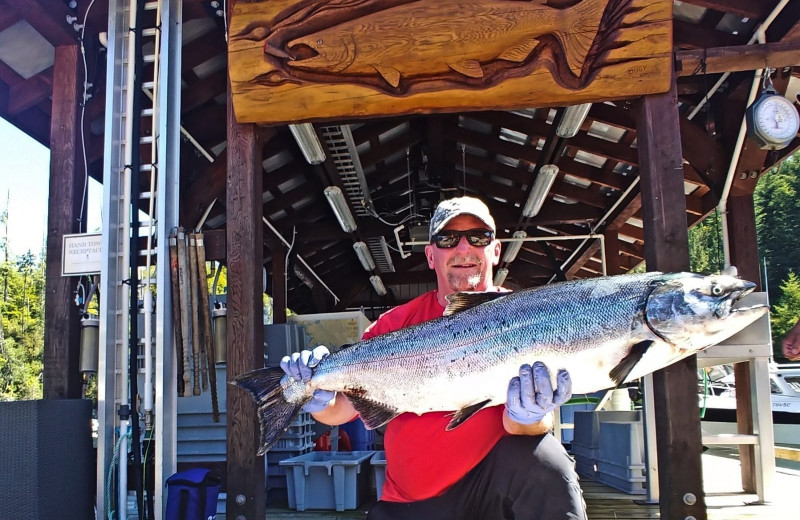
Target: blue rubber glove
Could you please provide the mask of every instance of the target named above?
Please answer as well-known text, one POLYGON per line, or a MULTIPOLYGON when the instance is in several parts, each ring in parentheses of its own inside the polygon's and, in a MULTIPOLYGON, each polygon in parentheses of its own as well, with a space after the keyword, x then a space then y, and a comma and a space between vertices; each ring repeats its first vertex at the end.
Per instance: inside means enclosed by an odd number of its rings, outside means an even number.
MULTIPOLYGON (((313 351, 306 350, 286 356, 281 359, 280 365, 284 372, 296 381, 308 382, 311 378, 313 374, 313 368, 317 366, 330 353, 326 346, 320 345, 313 349, 313 351)), ((314 391, 312 398, 303 408, 304 411, 311 413, 316 413, 321 411, 327 407, 335 397, 335 392, 331 391, 318 389, 314 391)))
POLYGON ((569 400, 572 394, 572 383, 568 372, 562 368, 557 375, 557 388, 553 390, 548 369, 543 363, 537 362, 532 366, 525 364, 520 367, 519 376, 511 379, 508 389, 506 408, 509 418, 520 424, 533 424, 541 421, 546 415, 569 400))

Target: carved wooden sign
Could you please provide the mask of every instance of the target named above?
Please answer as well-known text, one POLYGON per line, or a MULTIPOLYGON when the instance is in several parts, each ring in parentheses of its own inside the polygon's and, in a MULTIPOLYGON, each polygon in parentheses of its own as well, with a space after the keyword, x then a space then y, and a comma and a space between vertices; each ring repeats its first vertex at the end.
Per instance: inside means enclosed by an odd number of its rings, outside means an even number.
POLYGON ((622 98, 668 91, 671 71, 672 31, 672 0, 303 0, 238 0, 230 20, 228 59, 234 109, 237 121, 271 124, 407 114, 568 105, 622 98))

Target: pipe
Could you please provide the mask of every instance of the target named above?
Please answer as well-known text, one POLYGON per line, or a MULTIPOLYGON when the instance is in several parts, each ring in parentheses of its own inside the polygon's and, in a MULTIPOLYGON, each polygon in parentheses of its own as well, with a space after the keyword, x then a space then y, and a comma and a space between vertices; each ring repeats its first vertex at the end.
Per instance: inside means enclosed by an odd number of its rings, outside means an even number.
MULTIPOLYGON (((327 284, 325 284, 322 280, 317 274, 307 263, 300 255, 297 255, 297 258, 309 271, 329 293, 333 296, 335 304, 338 304, 340 300, 338 297, 327 284)), ((280 240, 288 247, 291 245, 270 222, 264 217, 262 217, 263 222, 267 225, 280 240)))
POLYGON ((143 300, 144 340, 144 346, 143 350, 144 356, 144 406, 146 426, 151 425, 154 393, 152 378, 153 374, 152 357, 153 359, 152 342, 152 323, 153 301, 153 294, 147 287, 144 291, 143 300))
MULTIPOLYGON (((727 202, 746 135, 747 127, 746 119, 743 116, 725 182, 718 206, 718 211, 721 215, 724 262, 725 267, 730 266, 730 244, 727 217, 727 202)), ((790 0, 781 0, 775 7, 756 31, 749 43, 757 40, 762 45, 766 40, 765 32, 790 0)), ((754 102, 759 90, 763 68, 755 71, 754 78, 746 104, 748 107, 754 102)))
MULTIPOLYGON (((118 462, 118 520, 127 520, 127 487, 128 443, 124 442, 121 447, 118 462)), ((123 353, 117 361, 120 365, 120 408, 119 437, 127 435, 128 421, 127 417, 123 418, 123 409, 128 408, 130 400, 129 392, 129 360, 123 353)), ((131 165, 133 160, 133 153, 132 148, 134 136, 133 127, 133 118, 125 124, 125 140, 124 165, 131 165)), ((123 174, 123 195, 122 208, 130 208, 132 203, 131 196, 131 167, 127 166, 123 174)), ((131 234, 131 225, 130 218, 125 218, 122 235, 122 259, 130 258, 130 242, 128 238, 131 234)), ((127 88, 125 100, 125 113, 134 114, 134 88, 127 88)), ((136 27, 137 0, 131 0, 129 11, 128 27, 136 27)), ((121 303, 121 315, 130 319, 130 298, 123 297, 121 303)), ((128 65, 126 83, 129 87, 135 84, 136 78, 134 67, 128 65)), ((128 36, 127 55, 131 57, 136 55, 136 43, 134 38, 128 36)), ((123 327, 122 331, 132 326, 129 320, 123 327)), ((135 292, 133 288, 129 285, 127 290, 135 292)))

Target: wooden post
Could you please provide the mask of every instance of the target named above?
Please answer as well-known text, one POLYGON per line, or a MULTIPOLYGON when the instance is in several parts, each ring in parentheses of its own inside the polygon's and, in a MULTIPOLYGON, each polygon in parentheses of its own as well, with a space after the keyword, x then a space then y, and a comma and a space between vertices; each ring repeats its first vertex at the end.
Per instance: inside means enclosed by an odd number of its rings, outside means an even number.
MULTIPOLYGON (((728 218, 728 223, 731 265, 736 266, 740 277, 758 284, 756 290, 761 290, 761 273, 759 265, 753 194, 738 196, 729 196, 728 201, 728 211, 724 218, 728 218)), ((752 434, 754 430, 752 407, 753 403, 751 389, 750 362, 734 363, 734 371, 737 407, 737 429, 739 433, 752 434)), ((743 491, 756 493, 755 450, 753 445, 739 445, 739 453, 743 491)))
POLYGON ((613 230, 607 230, 604 234, 604 245, 605 251, 606 271, 608 275, 615 275, 622 274, 622 270, 620 264, 620 241, 618 232, 613 230))
MULTIPOLYGON (((640 166, 645 259, 649 270, 658 270, 667 272, 687 270, 689 266, 687 221, 676 89, 673 76, 670 92, 664 94, 645 96, 639 102, 637 118, 638 146, 640 166)), ((691 517, 700 520, 707 519, 702 480, 701 461, 701 439, 699 409, 697 405, 697 388, 696 357, 692 356, 653 374, 659 472, 660 514, 662 518, 681 519, 691 517)))
POLYGON ((77 45, 64 45, 55 47, 52 98, 52 112, 50 136, 50 149, 51 153, 48 210, 46 280, 43 390, 45 399, 81 398, 81 386, 79 368, 80 342, 80 314, 74 303, 74 292, 77 278, 61 276, 63 235, 85 230, 85 222, 79 222, 85 182, 84 170, 78 154, 78 111, 81 98, 78 63, 79 50, 77 45))
MULTIPOLYGON (((229 381, 239 375, 264 366, 262 278, 263 250, 262 197, 263 187, 262 147, 256 126, 251 124, 241 125, 236 122, 232 110, 229 86, 227 110, 227 190, 226 194, 227 222, 228 295, 227 304, 227 377, 229 381)), ((265 471, 264 458, 256 455, 259 447, 259 432, 256 406, 250 395, 243 391, 229 386, 227 397, 227 517, 232 519, 263 520, 265 516, 265 471)))

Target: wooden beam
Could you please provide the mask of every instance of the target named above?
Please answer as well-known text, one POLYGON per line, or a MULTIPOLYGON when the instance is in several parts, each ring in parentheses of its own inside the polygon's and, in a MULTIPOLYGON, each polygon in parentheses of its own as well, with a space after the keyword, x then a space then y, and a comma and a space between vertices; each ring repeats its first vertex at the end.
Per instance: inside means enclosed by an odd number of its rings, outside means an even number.
POLYGON ((52 83, 53 67, 51 67, 26 80, 20 82, 10 88, 8 104, 8 111, 9 115, 15 116, 49 98, 53 89, 52 83))
MULTIPOLYGON (((670 272, 687 270, 689 266, 688 239, 676 87, 673 76, 669 93, 642 97, 639 103, 637 118, 641 181, 642 206, 645 240, 645 256, 648 270, 670 272)), ((691 516, 698 520, 707 519, 701 467, 701 439, 699 409, 695 405, 697 398, 697 365, 695 355, 653 374, 656 423, 660 505, 661 518, 686 518, 691 516), (684 497, 689 492, 696 500, 687 504, 684 497)))
POLYGON ((62 0, 14 0, 6 3, 8 7, 13 10, 54 46, 76 44, 78 40, 78 34, 71 25, 66 23, 66 16, 74 14, 62 0))
MULTIPOLYGON (((378 3, 329 5, 324 11, 308 11, 301 2, 257 0, 239 3, 233 11, 228 49, 229 69, 238 121, 272 125, 298 121, 339 120, 343 117, 366 117, 488 109, 512 109, 522 106, 562 106, 603 99, 617 99, 666 90, 672 55, 672 2, 667 0, 634 0, 616 6, 613 17, 607 15, 608 0, 585 0, 569 7, 523 2, 505 4, 502 13, 480 3, 436 0, 425 0, 386 7, 378 3), (301 55, 290 57, 292 35, 301 27, 315 27, 319 35, 345 32, 358 57, 345 64, 301 55), (531 19, 580 16, 581 28, 569 23, 562 32, 565 36, 577 31, 593 44, 589 52, 566 36, 553 37, 546 21, 533 33, 524 28, 531 19), (459 64, 452 65, 452 41, 459 41, 459 64), (521 49, 517 32, 531 39, 521 49), (496 59, 506 51, 515 55, 508 59, 496 59)), ((324 44, 323 53, 329 57, 340 51, 328 36, 311 38, 313 48, 324 44)))
POLYGON ((772 8, 776 2, 766 2, 758 0, 687 0, 686 3, 709 9, 712 9, 744 17, 759 19, 764 18, 772 8))
POLYGON ((746 37, 736 36, 693 23, 680 20, 673 20, 674 39, 675 44, 684 47, 699 49, 706 49, 714 47, 740 45, 746 44, 747 40, 746 37))
POLYGON ((183 190, 181 197, 180 220, 184 227, 193 229, 212 201, 225 202, 227 159, 227 148, 220 153, 213 163, 207 163, 206 169, 197 175, 193 182, 183 190))
MULTIPOLYGON (((761 289, 761 272, 758 254, 754 202, 752 194, 728 197, 728 209, 727 214, 731 264, 737 267, 738 275, 757 284, 756 291, 761 289)), ((737 433, 754 434, 752 393, 749 362, 734 364, 737 426, 737 433)), ((742 485, 745 492, 755 493, 757 477, 755 467, 755 453, 753 445, 739 445, 739 457, 741 468, 742 485)))
POLYGON ((766 65, 772 68, 779 68, 800 65, 800 41, 783 41, 774 43, 732 46, 680 51, 675 53, 676 69, 678 76, 690 76, 703 73, 701 69, 702 59, 706 62, 705 74, 712 74, 763 69, 766 65))
POLYGON ((50 149, 51 153, 48 210, 45 315, 43 392, 45 399, 81 398, 81 382, 79 370, 80 344, 80 315, 74 304, 75 279, 61 276, 63 235, 85 231, 85 224, 80 222, 82 194, 84 185, 82 166, 78 154, 78 106, 81 86, 78 81, 78 45, 57 46, 55 52, 50 149))
MULTIPOLYGON (((239 125, 234 117, 229 96, 227 118, 227 189, 226 193, 227 221, 228 296, 227 377, 229 382, 238 375, 264 366, 262 285, 263 245, 261 202, 263 173, 261 141, 255 124, 239 125)), ((263 456, 255 456, 260 446, 256 404, 247 392, 231 388, 227 393, 227 516, 249 520, 262 520, 265 516, 265 476, 263 456)))

